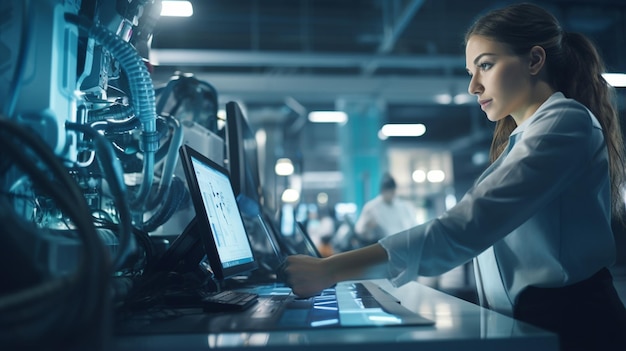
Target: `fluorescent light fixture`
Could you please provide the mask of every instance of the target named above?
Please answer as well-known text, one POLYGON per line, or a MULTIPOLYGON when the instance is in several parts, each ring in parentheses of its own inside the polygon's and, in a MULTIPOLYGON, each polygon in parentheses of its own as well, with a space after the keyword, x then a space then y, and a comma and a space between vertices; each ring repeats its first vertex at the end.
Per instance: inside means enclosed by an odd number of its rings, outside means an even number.
POLYGON ((454 96, 453 100, 454 104, 460 105, 469 103, 474 102, 476 102, 476 98, 473 96, 469 94, 465 93, 466 94, 458 94, 454 96))
POLYGON ((453 99, 453 97, 449 94, 439 94, 434 96, 435 102, 436 102, 440 104, 444 104, 446 105, 452 103, 453 99))
POLYGON ((317 196, 317 203, 321 205, 326 205, 328 202, 328 194, 324 192, 319 192, 317 196))
POLYGON ((335 204, 335 212, 338 214, 352 214, 356 213, 357 209, 357 207, 356 203, 340 203, 342 202, 335 204))
POLYGON ((604 73, 602 75, 607 82, 609 84, 614 87, 626 87, 626 74, 622 73, 604 73))
POLYGON ((429 182, 434 183, 440 183, 444 181, 445 179, 445 172, 441 170, 431 170, 427 172, 427 176, 426 177, 429 182))
POLYGON ((255 139, 257 143, 257 145, 262 146, 263 146, 266 144, 267 138, 267 134, 264 129, 259 129, 255 134, 255 139))
POLYGON ((281 198, 282 201, 288 203, 294 203, 298 201, 300 197, 300 195, 298 191, 290 188, 283 191, 281 198))
POLYGON ((382 129, 378 131, 377 135, 380 140, 384 140, 388 139, 388 136, 383 134, 382 129))
POLYGON ((422 136, 426 131, 426 127, 422 124, 385 124, 381 129, 382 135, 388 137, 413 137, 422 136))
POLYGON ((313 111, 308 114, 308 118, 310 122, 317 123, 338 123, 342 124, 347 122, 348 118, 347 114, 342 111, 313 111))
POLYGON ((226 113, 225 109, 218 109, 217 114, 217 116, 219 119, 226 120, 226 113))
POLYGON ((276 161, 275 168, 275 173, 280 176, 288 176, 294 173, 294 167, 291 160, 287 158, 281 158, 276 161))
POLYGON ((193 15, 193 7, 190 1, 171 1, 163 0, 162 5, 161 16, 168 17, 189 17, 193 15))
POLYGON ((423 183, 427 181, 431 183, 440 183, 444 181, 446 177, 445 172, 441 170, 431 170, 427 171, 421 170, 415 170, 412 174, 412 180, 417 183, 423 183))
POLYGON ((426 180, 426 172, 422 170, 415 170, 412 174, 412 178, 414 182, 419 183, 424 183, 426 180))

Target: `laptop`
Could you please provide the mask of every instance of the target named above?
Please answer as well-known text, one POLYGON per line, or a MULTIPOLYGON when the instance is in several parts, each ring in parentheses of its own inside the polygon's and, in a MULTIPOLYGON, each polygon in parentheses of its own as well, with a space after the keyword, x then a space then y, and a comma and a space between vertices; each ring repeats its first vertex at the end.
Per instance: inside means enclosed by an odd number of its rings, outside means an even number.
POLYGON ((183 145, 180 150, 181 159, 196 213, 196 221, 211 272, 224 289, 245 290, 259 295, 258 301, 246 310, 235 312, 216 312, 207 319, 208 332, 231 332, 320 328, 423 325, 434 325, 433 321, 425 318, 403 307, 397 299, 371 282, 342 282, 314 297, 302 298, 295 296, 287 286, 279 282, 271 284, 245 284, 246 274, 260 267, 251 244, 227 170, 188 145, 183 145))

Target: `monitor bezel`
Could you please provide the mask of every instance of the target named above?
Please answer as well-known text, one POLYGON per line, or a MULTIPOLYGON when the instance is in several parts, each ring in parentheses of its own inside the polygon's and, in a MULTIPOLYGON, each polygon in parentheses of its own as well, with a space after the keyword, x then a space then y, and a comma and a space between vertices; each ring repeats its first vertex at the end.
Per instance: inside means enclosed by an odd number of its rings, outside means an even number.
POLYGON ((236 101, 228 101, 225 106, 226 113, 225 130, 225 136, 227 167, 232 178, 235 195, 240 196, 245 196, 262 206, 264 200, 264 196, 259 171, 259 162, 258 147, 253 129, 248 122, 243 111, 240 106, 236 101))
MULTIPOLYGON (((222 264, 209 220, 200 191, 198 180, 194 171, 193 158, 194 158, 221 173, 228 178, 231 185, 229 189, 225 189, 222 191, 230 191, 234 199, 236 199, 231 180, 228 170, 210 159, 198 151, 188 145, 184 145, 179 148, 182 163, 192 201, 196 214, 196 224, 201 234, 200 237, 213 272, 215 279, 222 281, 233 276, 242 275, 258 268, 258 263, 247 232, 246 237, 252 255, 253 261, 238 265, 225 268, 222 264)), ((237 208, 241 218, 241 213, 238 202, 236 200, 237 208)))

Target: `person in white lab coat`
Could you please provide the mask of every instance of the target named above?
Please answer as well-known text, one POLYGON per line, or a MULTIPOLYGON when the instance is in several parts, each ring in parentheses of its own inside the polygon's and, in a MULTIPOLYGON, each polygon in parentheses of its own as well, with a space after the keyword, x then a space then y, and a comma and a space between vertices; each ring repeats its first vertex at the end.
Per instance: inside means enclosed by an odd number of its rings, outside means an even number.
POLYGON ((371 244, 386 236, 402 231, 417 225, 416 212, 411 203, 398 197, 396 193, 397 185, 394 179, 389 173, 385 173, 380 183, 380 191, 378 195, 369 201, 365 203, 358 219, 355 224, 355 232, 361 243, 366 244, 371 244))
POLYGON ((369 277, 387 277, 394 285, 401 285, 418 277, 438 275, 474 259, 479 298, 484 306, 559 334, 562 350, 626 350, 626 310, 615 289, 609 269, 616 259, 616 246, 610 223, 623 215, 624 203, 621 191, 624 181, 624 146, 611 88, 600 74, 605 70, 602 61, 592 42, 582 35, 565 32, 554 16, 536 5, 521 3, 491 11, 480 18, 468 29, 465 42, 466 68, 470 76, 468 91, 475 96, 488 119, 496 123, 491 152, 491 164, 456 205, 437 218, 382 239, 375 244, 322 259, 300 256, 288 256, 285 272, 289 284, 297 295, 311 295, 339 281, 369 277))

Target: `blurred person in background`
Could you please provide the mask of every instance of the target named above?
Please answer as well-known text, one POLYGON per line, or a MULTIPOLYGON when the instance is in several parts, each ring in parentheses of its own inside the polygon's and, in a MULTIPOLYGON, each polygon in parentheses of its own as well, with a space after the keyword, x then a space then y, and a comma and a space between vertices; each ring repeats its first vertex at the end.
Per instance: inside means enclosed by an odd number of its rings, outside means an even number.
POLYGON ((382 238, 387 236, 407 229, 417 225, 416 211, 410 202, 404 200, 398 197, 396 193, 397 184, 394 179, 389 173, 385 173, 382 178, 380 184, 380 192, 376 197, 366 203, 354 227, 355 233, 362 246, 368 245, 376 242, 382 238))

